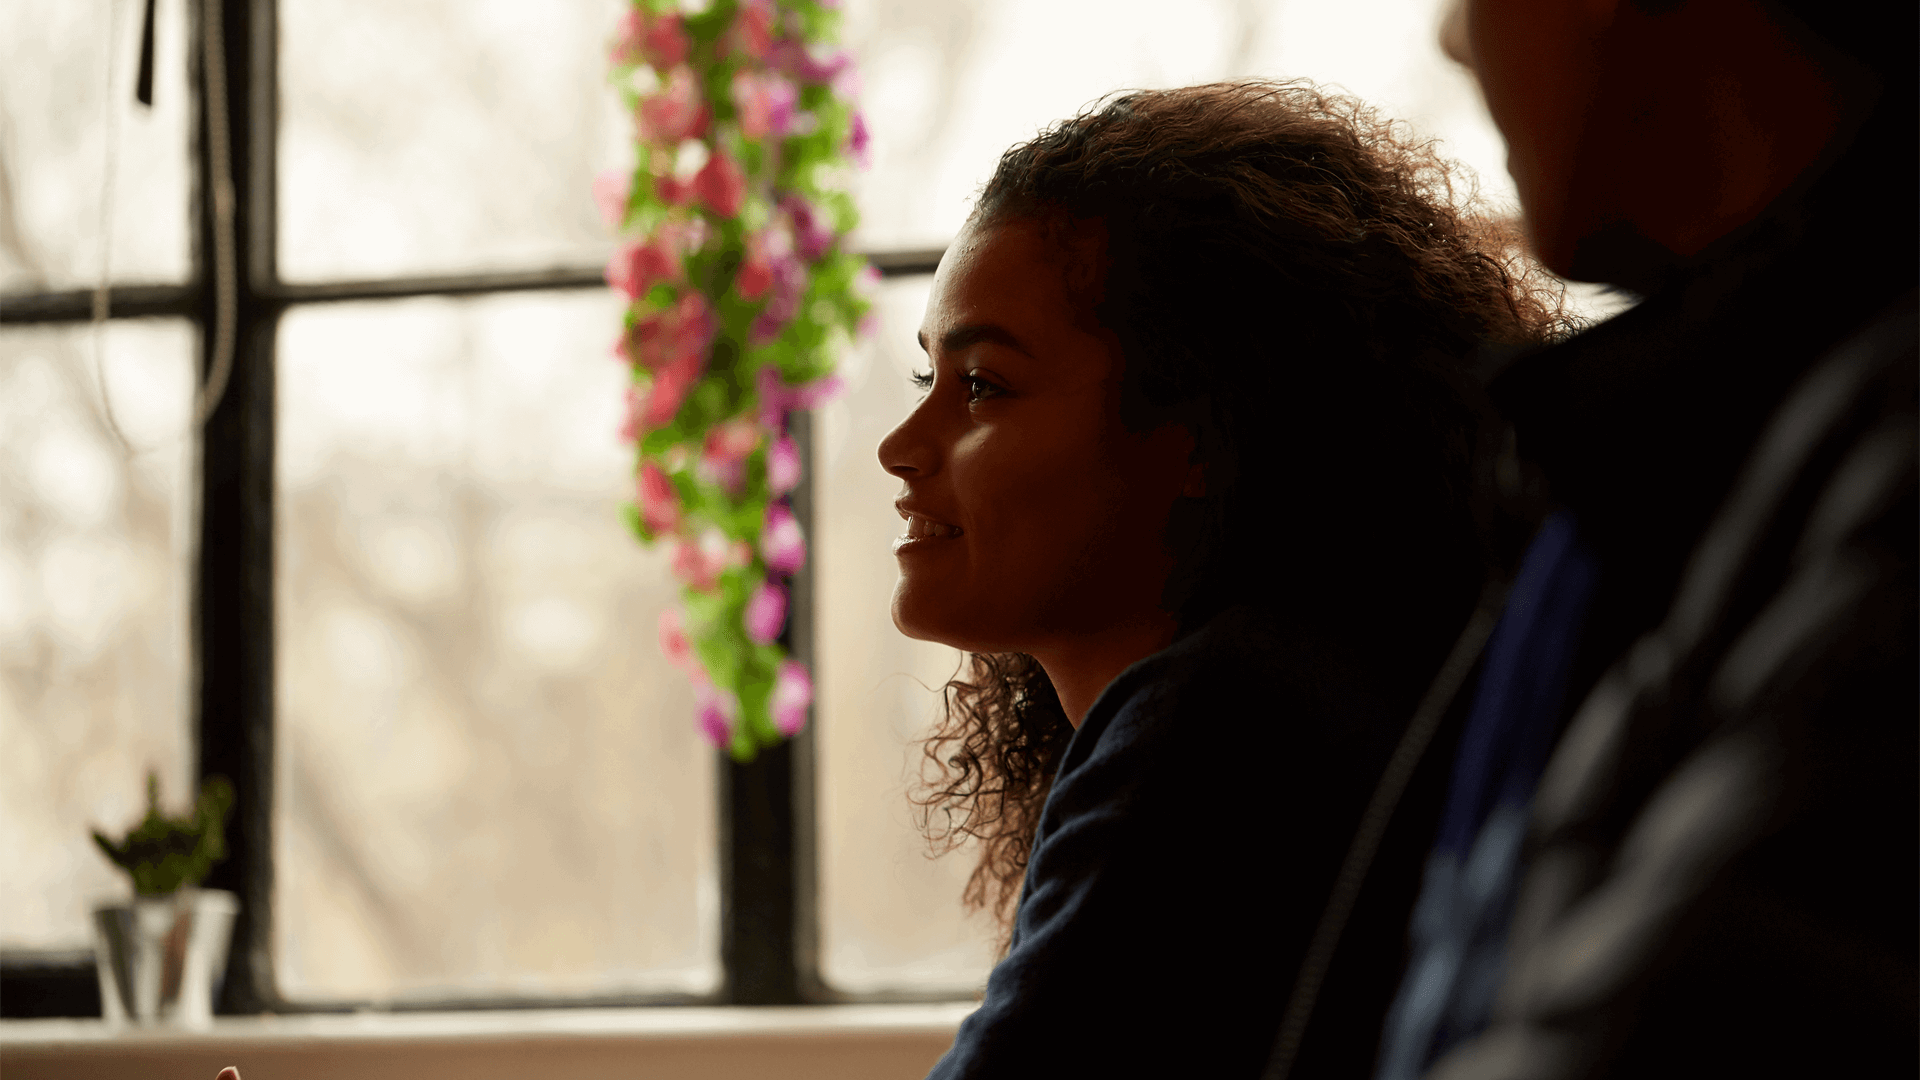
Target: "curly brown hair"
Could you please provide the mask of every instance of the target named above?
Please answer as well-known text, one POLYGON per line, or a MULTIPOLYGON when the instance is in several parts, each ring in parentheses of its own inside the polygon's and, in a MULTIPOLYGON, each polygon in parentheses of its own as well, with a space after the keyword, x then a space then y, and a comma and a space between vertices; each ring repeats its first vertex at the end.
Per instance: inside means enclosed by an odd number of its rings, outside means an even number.
MULTIPOLYGON (((1527 346, 1571 329, 1558 287, 1532 270, 1513 224, 1479 212, 1469 176, 1362 103, 1297 81, 1237 83, 1119 94, 1007 151, 976 204, 974 225, 1035 219, 1069 251, 1099 253, 1085 301, 1122 346, 1122 418, 1136 430, 1174 421, 1190 426, 1207 470, 1207 496, 1178 504, 1166 538, 1179 563, 1162 603, 1190 631, 1231 603, 1267 603, 1428 656, 1452 638, 1479 583, 1486 552, 1470 494, 1485 434, 1467 365, 1488 346, 1527 346), (1101 243, 1075 243, 1093 229, 1101 243)), ((1006 922, 1054 774, 1073 732, 1044 670, 1030 655, 974 653, 944 691, 945 715, 927 741, 916 805, 936 853, 976 840, 981 850, 963 899, 1006 922)))

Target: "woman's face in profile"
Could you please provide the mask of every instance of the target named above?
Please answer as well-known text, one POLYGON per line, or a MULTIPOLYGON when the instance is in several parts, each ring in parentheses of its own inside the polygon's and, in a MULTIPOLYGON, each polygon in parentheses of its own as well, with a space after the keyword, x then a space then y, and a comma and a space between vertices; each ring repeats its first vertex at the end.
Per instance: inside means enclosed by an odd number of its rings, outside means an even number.
POLYGON ((901 574, 893 599, 893 619, 902 633, 972 651, 1043 651, 1080 636, 1159 617, 1158 600, 1174 561, 1161 542, 1172 502, 1198 482, 1187 429, 1173 425, 1144 434, 1128 431, 1119 418, 1121 359, 1116 343, 1067 292, 1068 257, 1032 222, 1016 220, 983 228, 970 223, 947 252, 936 274, 920 336, 931 374, 925 398, 879 446, 880 463, 905 483, 897 506, 905 521, 895 548, 901 574))

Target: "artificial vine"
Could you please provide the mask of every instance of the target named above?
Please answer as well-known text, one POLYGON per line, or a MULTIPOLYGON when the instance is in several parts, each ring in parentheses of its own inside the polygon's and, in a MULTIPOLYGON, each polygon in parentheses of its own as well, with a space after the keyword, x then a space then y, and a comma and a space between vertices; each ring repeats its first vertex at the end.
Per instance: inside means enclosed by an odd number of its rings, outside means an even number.
POLYGON ((683 601, 660 618, 661 649, 695 682, 701 731, 742 762, 803 728, 812 695, 812 678, 778 643, 788 613, 789 579, 805 560, 805 539, 788 501, 802 470, 788 418, 836 393, 835 352, 864 327, 873 272, 864 259, 842 248, 857 215, 843 184, 851 162, 865 163, 868 133, 856 106, 857 80, 850 56, 834 47, 840 18, 835 3, 818 0, 715 0, 701 11, 686 11, 674 0, 637 0, 621 20, 611 52, 612 78, 635 122, 635 167, 597 179, 594 195, 621 241, 606 269, 607 283, 629 300, 615 354, 632 367, 624 435, 636 444, 636 491, 626 519, 643 544, 669 543, 683 601))

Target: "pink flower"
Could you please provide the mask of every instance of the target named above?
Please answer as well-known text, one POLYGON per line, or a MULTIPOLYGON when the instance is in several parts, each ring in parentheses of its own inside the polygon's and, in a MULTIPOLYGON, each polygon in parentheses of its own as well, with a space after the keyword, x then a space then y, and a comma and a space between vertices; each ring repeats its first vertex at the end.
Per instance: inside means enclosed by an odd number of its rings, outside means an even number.
POLYGON ((783 38, 773 45, 768 61, 769 65, 784 71, 795 79, 810 83, 833 83, 851 64, 851 56, 843 50, 835 50, 822 59, 803 43, 791 38, 783 38))
POLYGON ((703 591, 711 590, 717 584, 719 576, 727 570, 747 563, 751 558, 751 549, 741 542, 730 542, 717 528, 709 528, 695 541, 682 539, 676 546, 671 566, 675 575, 696 589, 703 591))
POLYGON ((768 568, 779 573, 790 574, 798 570, 805 561, 805 542, 796 518, 784 503, 776 502, 768 506, 760 541, 761 554, 768 568))
POLYGON ((676 606, 662 610, 658 624, 659 646, 666 659, 676 667, 687 669, 693 658, 690 644, 683 628, 680 610, 676 606))
POLYGON ((779 207, 790 221, 795 247, 800 257, 810 263, 818 261, 832 245, 836 237, 833 228, 823 220, 814 207, 799 195, 789 194, 780 199, 779 207))
POLYGON ((612 50, 612 58, 615 63, 644 62, 658 69, 671 67, 684 61, 691 46, 678 13, 661 14, 650 18, 638 11, 629 10, 622 18, 617 29, 617 38, 612 50))
POLYGON ((684 62, 690 49, 690 42, 683 28, 681 16, 677 13, 668 13, 654 17, 649 23, 644 40, 643 51, 649 63, 657 69, 669 68, 684 62))
POLYGON ((814 409, 837 396, 843 388, 843 383, 837 373, 798 387, 787 385, 773 366, 762 367, 758 373, 756 389, 760 400, 760 424, 770 430, 781 430, 786 412, 814 409))
POLYGON ((776 217, 775 221, 766 228, 747 236, 746 254, 736 278, 736 288, 744 299, 757 300, 785 276, 791 276, 794 270, 781 264, 793 262, 793 236, 783 221, 776 217))
POLYGON ((694 197, 694 191, 690 181, 680 179, 672 175, 662 175, 655 178, 656 195, 661 201, 670 205, 683 206, 690 204, 694 197))
POLYGON ((646 28, 646 19, 640 11, 630 9, 623 14, 616 27, 616 38, 610 52, 612 62, 618 64, 638 60, 646 28))
MULTIPOLYGON (((630 385, 625 388, 625 410, 620 431, 620 438, 625 442, 636 442, 642 433, 641 418, 646 408, 647 396, 639 391, 636 387, 630 385)), ((621 349, 616 345, 616 355, 621 349)))
POLYGON ((609 169, 596 176, 591 186, 595 202, 609 228, 619 231, 624 225, 629 202, 632 174, 625 170, 609 169))
POLYGON ((782 434, 770 448, 767 459, 767 475, 769 487, 775 497, 783 496, 798 484, 801 473, 801 462, 797 446, 791 436, 782 434))
POLYGON ((639 126, 641 137, 668 146, 675 146, 683 139, 697 136, 704 131, 708 118, 708 110, 694 75, 684 64, 673 68, 662 90, 640 102, 639 109, 639 126))
POLYGON ((732 729, 739 712, 738 699, 729 691, 714 686, 710 683, 701 682, 696 689, 699 725, 703 733, 715 746, 724 747, 732 740, 732 729))
POLYGON ((870 167, 871 162, 870 147, 870 134, 863 113, 856 111, 852 118, 848 146, 858 165, 863 169, 870 167))
POLYGON ((761 253, 754 251, 750 245, 747 255, 742 263, 735 280, 735 286, 743 298, 751 301, 759 299, 773 283, 774 273, 772 265, 761 253))
POLYGON ((787 323, 771 311, 764 311, 755 317, 749 329, 749 345, 756 348, 764 346, 778 340, 787 323))
POLYGON ((773 45, 775 14, 772 0, 744 0, 727 37, 730 48, 760 61, 766 60, 773 45))
POLYGON ((703 446, 703 456, 711 460, 728 463, 742 461, 758 446, 761 436, 761 429, 752 420, 745 418, 736 418, 717 425, 710 430, 703 446))
POLYGON ((652 373, 651 384, 642 400, 630 402, 629 427, 634 437, 670 422, 705 369, 706 352, 717 326, 711 310, 702 294, 688 292, 673 305, 637 321, 622 340, 619 350, 630 362, 652 373))
POLYGON ((857 101, 862 94, 863 84, 858 68, 850 63, 831 79, 831 88, 834 95, 839 100, 850 103, 857 101))
POLYGON ((743 620, 748 638, 756 644, 769 644, 777 638, 785 623, 787 608, 787 594, 784 587, 770 581, 762 581, 751 593, 745 608, 743 620))
POLYGON ((704 365, 704 355, 699 353, 686 353, 653 373, 652 383, 647 392, 638 422, 639 430, 653 430, 671 422, 700 376, 704 365))
POLYGON ((769 704, 775 726, 786 736, 795 736, 805 726, 808 708, 813 697, 813 687, 807 669, 799 662, 789 659, 781 663, 769 704))
POLYGON ((744 201, 746 189, 746 177, 740 165, 725 151, 716 149, 692 180, 692 191, 718 215, 729 218, 737 216, 744 201))
POLYGON ((784 382, 775 366, 769 365, 760 368, 756 375, 756 389, 760 404, 759 419, 762 425, 770 430, 785 430, 785 415, 788 410, 787 402, 791 388, 784 382))
POLYGON ((644 243, 626 244, 616 249, 606 265, 604 276, 609 286, 622 293, 631 301, 640 299, 656 282, 678 280, 681 275, 681 265, 679 255, 664 238, 657 238, 644 243))
POLYGON ((627 356, 633 363, 657 373, 691 356, 702 358, 717 328, 711 308, 702 294, 690 291, 681 296, 673 305, 636 321, 625 338, 627 356))
POLYGON ((749 138, 758 139, 771 135, 784 135, 791 129, 798 100, 798 90, 789 80, 775 73, 758 73, 742 70, 733 75, 731 90, 742 134, 749 138))
POLYGON ((638 478, 638 492, 643 522, 648 530, 657 535, 669 534, 679 527, 681 513, 677 493, 667 475, 654 462, 646 462, 641 467, 638 478))
POLYGON ((699 467, 701 475, 736 495, 743 489, 745 477, 745 460, 758 445, 761 437, 761 429, 749 418, 738 418, 718 425, 710 430, 703 445, 699 467))
POLYGON ((791 408, 812 410, 840 395, 844 388, 844 382, 836 373, 792 389, 791 408))
POLYGON ((753 347, 765 345, 778 338, 786 325, 798 311, 800 300, 805 290, 807 275, 803 264, 791 254, 774 258, 771 262, 772 280, 771 294, 750 329, 749 340, 753 347))

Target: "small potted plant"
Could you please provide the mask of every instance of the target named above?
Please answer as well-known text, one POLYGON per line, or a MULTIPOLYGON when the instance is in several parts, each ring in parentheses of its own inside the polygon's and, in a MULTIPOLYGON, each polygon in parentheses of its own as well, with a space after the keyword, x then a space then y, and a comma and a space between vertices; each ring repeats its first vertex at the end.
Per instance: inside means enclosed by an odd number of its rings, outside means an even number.
POLYGON ((213 997, 224 969, 238 900, 231 892, 198 888, 215 863, 225 858, 224 824, 233 802, 232 786, 219 776, 207 779, 189 815, 171 819, 160 811, 158 775, 148 774, 148 814, 117 843, 95 829, 91 835, 104 854, 129 875, 134 889, 131 903, 97 907, 93 918, 104 1017, 110 1022, 160 1023, 200 1027, 211 1022, 213 997))

